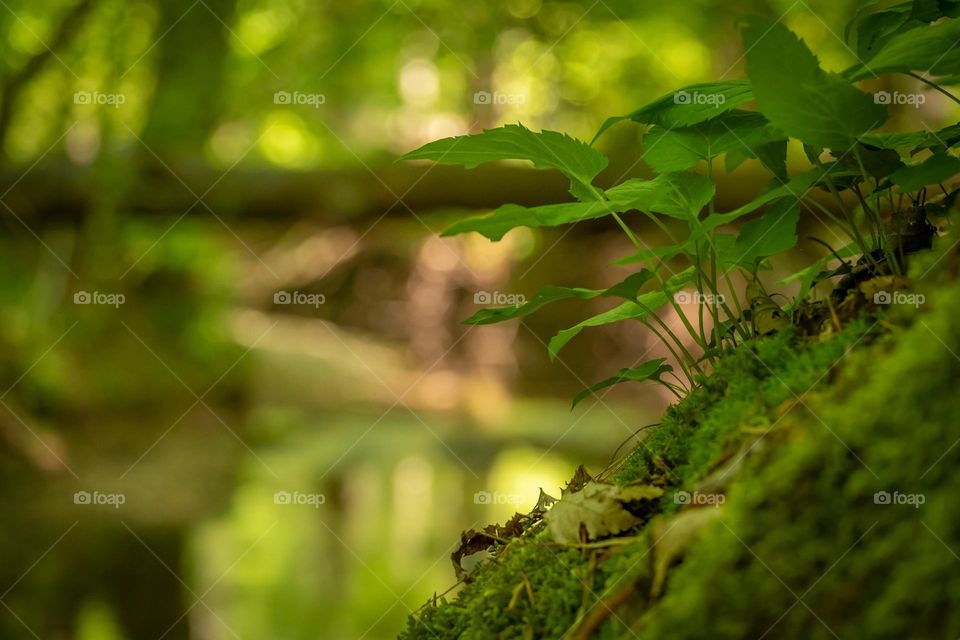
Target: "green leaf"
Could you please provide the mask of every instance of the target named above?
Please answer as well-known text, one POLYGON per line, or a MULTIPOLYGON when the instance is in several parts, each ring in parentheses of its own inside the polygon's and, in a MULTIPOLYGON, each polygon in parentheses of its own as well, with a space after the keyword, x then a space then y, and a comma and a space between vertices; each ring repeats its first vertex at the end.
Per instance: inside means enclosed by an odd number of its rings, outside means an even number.
POLYGON ((762 165, 776 177, 782 181, 787 181, 786 155, 787 151, 787 139, 769 142, 747 145, 729 150, 726 154, 725 161, 725 169, 729 174, 747 159, 752 158, 759 160, 762 165))
POLYGON ((571 193, 580 200, 590 201, 596 198, 592 186, 593 179, 607 166, 608 160, 603 154, 581 141, 561 133, 550 131, 534 132, 518 124, 487 130, 479 134, 453 137, 434 141, 402 156, 407 160, 425 159, 472 168, 487 162, 514 159, 531 161, 535 167, 559 169, 571 179, 571 193))
POLYGON ((625 320, 641 320, 646 318, 656 309, 668 304, 670 300, 670 296, 692 280, 694 271, 692 266, 668 279, 663 289, 650 292, 639 296, 636 302, 629 301, 581 322, 574 326, 559 332, 550 340, 548 347, 551 360, 555 359, 560 350, 573 338, 586 328, 605 325, 625 320))
POLYGON ((912 132, 895 132, 873 133, 864 135, 860 139, 862 143, 878 148, 901 151, 907 151, 928 143, 934 140, 934 134, 929 131, 914 131, 912 132))
POLYGON ((905 3, 886 11, 877 12, 868 15, 859 22, 857 30, 857 58, 865 61, 877 53, 886 39, 898 33, 922 26, 922 22, 911 19, 910 7, 905 3))
POLYGON ((706 177, 698 173, 680 172, 662 174, 651 180, 630 179, 608 190, 606 194, 617 210, 623 211, 633 209, 643 211, 660 213, 670 217, 685 220, 696 219, 701 211, 715 195, 715 185, 706 177))
POLYGON ((716 233, 709 237, 709 243, 705 237, 701 243, 700 255, 706 255, 712 242, 712 249, 716 256, 717 262, 722 271, 729 271, 739 266, 747 268, 751 267, 752 263, 747 263, 737 251, 735 245, 737 235, 730 233, 716 233))
POLYGON ((738 263, 753 263, 756 259, 772 256, 789 250, 796 246, 798 239, 796 230, 800 211, 799 201, 793 198, 784 198, 771 205, 760 217, 750 220, 743 225, 734 245, 734 252, 738 263))
POLYGON ((862 143, 879 148, 895 150, 901 153, 908 152, 911 156, 925 149, 931 149, 945 151, 960 143, 960 124, 954 124, 935 132, 927 130, 921 131, 895 133, 873 133, 861 137, 862 143))
POLYGON ((499 241, 508 231, 521 226, 533 228, 558 226, 564 224, 603 217, 615 211, 609 202, 602 201, 592 202, 573 202, 539 206, 530 208, 512 204, 503 205, 489 214, 467 218, 457 222, 442 232, 441 236, 451 236, 468 232, 477 232, 493 241, 499 241))
POLYGON ((844 71, 844 76, 853 81, 885 73, 914 71, 927 73, 934 76, 952 75, 960 72, 960 49, 955 45, 960 37, 960 21, 950 19, 940 23, 895 34, 884 39, 874 55, 844 71))
POLYGON ((811 187, 823 177, 824 171, 816 169, 794 177, 786 182, 766 190, 751 201, 730 212, 711 214, 693 226, 690 235, 679 244, 635 253, 619 259, 614 263, 625 264, 647 262, 652 259, 668 260, 682 253, 694 256, 698 243, 702 242, 708 234, 725 225, 730 224, 766 205, 784 199, 794 202, 803 197, 811 187))
POLYGON ((864 169, 870 176, 878 179, 886 177, 903 166, 900 156, 895 150, 869 146, 858 142, 856 146, 856 150, 842 155, 836 160, 837 166, 856 174, 859 179, 864 169))
POLYGON ((921 150, 926 149, 941 150, 945 151, 960 143, 960 122, 946 127, 936 132, 930 132, 926 139, 919 144, 912 152, 914 154, 921 150))
POLYGON ((634 209, 660 213, 672 217, 684 219, 695 218, 699 212, 713 197, 715 190, 713 183, 702 175, 691 173, 662 174, 651 180, 631 179, 605 192, 608 201, 576 202, 529 207, 512 204, 504 205, 489 214, 467 218, 456 223, 444 231, 442 235, 449 236, 467 232, 477 232, 494 241, 498 241, 509 231, 517 226, 535 227, 548 227, 597 218, 634 209))
POLYGON ((764 143, 750 147, 751 155, 757 159, 768 170, 781 181, 785 181, 788 179, 786 162, 787 148, 787 139, 764 143))
POLYGON ((941 183, 957 175, 960 171, 960 159, 944 154, 935 154, 922 163, 903 167, 892 174, 889 179, 905 192, 911 192, 918 191, 928 185, 941 183))
POLYGON ((684 127, 708 120, 752 100, 753 96, 749 82, 745 80, 732 80, 693 84, 663 96, 629 114, 610 118, 605 121, 595 136, 594 141, 611 126, 624 120, 630 120, 643 124, 654 124, 666 127, 684 127))
POLYGON ((668 246, 647 248, 633 253, 618 259, 613 262, 613 264, 622 265, 653 261, 654 260, 668 260, 679 253, 679 248, 676 246, 668 246))
POLYGON ((702 223, 701 228, 705 231, 710 231, 724 225, 729 224, 765 205, 787 197, 792 200, 801 199, 813 185, 821 179, 825 172, 816 169, 796 176, 785 183, 779 183, 775 186, 766 190, 749 202, 728 213, 719 213, 708 216, 702 223))
MULTIPOLYGON (((796 281, 800 281, 800 288, 795 299, 800 300, 805 299, 818 276, 822 273, 825 266, 837 258, 832 253, 821 258, 797 272, 780 280, 778 284, 789 284, 796 281)), ((869 237, 865 239, 867 246, 863 247, 858 243, 851 243, 835 251, 838 257, 845 258, 860 254, 866 249, 871 251, 874 245, 869 237)))
POLYGON ((576 407, 580 402, 602 389, 628 381, 641 382, 649 380, 659 381, 662 375, 673 370, 672 366, 663 364, 666 358, 660 358, 646 362, 636 368, 623 368, 614 376, 606 379, 578 393, 572 403, 571 409, 576 407))
POLYGON ((463 322, 472 325, 492 324, 526 316, 553 302, 569 299, 587 300, 602 297, 617 297, 629 300, 635 299, 641 287, 653 277, 653 273, 645 269, 629 276, 618 284, 606 289, 593 289, 552 286, 543 287, 525 304, 482 309, 463 322))
POLYGON ((772 127, 767 119, 761 114, 740 110, 734 110, 692 126, 670 128, 659 126, 652 127, 643 137, 644 154, 642 158, 651 168, 661 173, 682 171, 733 149, 749 149, 773 141, 785 139, 783 134, 772 127))
POLYGON ((858 90, 841 77, 822 70, 816 58, 801 40, 783 25, 760 18, 750 18, 745 21, 743 33, 748 76, 752 84, 758 108, 775 126, 791 136, 818 147, 846 150, 862 134, 879 126, 886 118, 886 110, 870 96, 858 90))
POLYGON ((955 18, 960 17, 960 0, 937 0, 937 2, 941 15, 946 17, 955 18))

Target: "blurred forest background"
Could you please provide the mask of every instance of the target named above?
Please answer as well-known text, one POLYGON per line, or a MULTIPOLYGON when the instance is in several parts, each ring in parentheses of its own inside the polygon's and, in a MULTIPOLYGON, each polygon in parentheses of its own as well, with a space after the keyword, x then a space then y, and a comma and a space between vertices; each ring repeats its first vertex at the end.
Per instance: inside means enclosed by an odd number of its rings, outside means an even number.
MULTIPOLYGON (((564 178, 513 164, 474 170, 396 162, 396 156, 430 140, 511 122, 564 131, 589 141, 600 124, 686 83, 743 76, 736 17, 752 13, 781 17, 834 70, 853 60, 838 31, 860 3, 847 0, 565 0, 374 0, 352 3, 299 0, 1 0, 0 5, 0 258, 4 267, 0 290, 0 638, 86 639, 392 638, 409 612, 455 581, 449 559, 460 531, 530 509, 541 486, 554 494, 580 461, 602 469, 619 443, 658 416, 669 399, 654 387, 621 388, 569 411, 572 395, 657 347, 640 328, 588 332, 551 365, 544 344, 552 334, 605 305, 560 305, 554 315, 508 326, 464 327, 458 323, 494 294, 532 295, 541 284, 608 286, 622 274, 609 262, 630 252, 617 231, 601 224, 512 234, 496 245, 478 237, 439 239, 435 233, 466 210, 566 200, 564 178)), ((598 143, 613 159, 602 181, 645 175, 635 124, 615 127, 598 143)), ((760 171, 750 162, 718 177, 720 202, 732 206, 758 192, 760 171)), ((933 129, 955 112, 947 100, 932 93, 921 111, 905 105, 897 117, 933 129)))

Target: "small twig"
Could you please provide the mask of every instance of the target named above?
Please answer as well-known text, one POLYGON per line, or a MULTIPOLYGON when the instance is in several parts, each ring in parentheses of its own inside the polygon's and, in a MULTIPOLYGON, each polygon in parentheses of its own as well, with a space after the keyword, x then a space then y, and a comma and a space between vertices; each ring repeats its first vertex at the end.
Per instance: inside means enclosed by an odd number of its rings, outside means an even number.
POLYGON ((543 544, 548 546, 557 547, 575 548, 580 550, 606 548, 613 546, 624 546, 644 538, 646 536, 631 536, 631 537, 609 538, 611 539, 589 543, 572 543, 544 542, 543 544))
POLYGON ((629 441, 637 436, 641 432, 647 429, 659 426, 660 422, 654 423, 642 427, 638 429, 625 439, 617 448, 611 457, 610 461, 606 467, 598 474, 597 478, 599 479, 604 478, 608 471, 615 467, 618 455, 622 449, 629 441))
POLYGON ((636 588, 635 583, 631 582, 608 598, 599 601, 590 611, 584 619, 574 635, 570 636, 570 640, 587 640, 607 619, 612 614, 614 609, 627 601, 634 592, 636 588))
POLYGON ((837 332, 839 332, 842 330, 842 326, 833 304, 831 299, 828 296, 826 300, 829 309, 832 321, 837 332))

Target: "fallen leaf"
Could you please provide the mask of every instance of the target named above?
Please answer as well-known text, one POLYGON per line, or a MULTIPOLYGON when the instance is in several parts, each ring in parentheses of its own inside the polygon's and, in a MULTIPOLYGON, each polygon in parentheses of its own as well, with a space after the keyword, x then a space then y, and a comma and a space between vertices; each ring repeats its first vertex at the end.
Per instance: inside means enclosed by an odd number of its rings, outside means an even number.
POLYGON ((640 485, 625 487, 609 484, 598 483, 591 480, 579 491, 572 493, 565 492, 563 497, 544 516, 554 540, 564 544, 575 544, 593 540, 625 531, 642 521, 625 507, 628 503, 661 498, 663 493, 662 489, 648 485, 640 485))

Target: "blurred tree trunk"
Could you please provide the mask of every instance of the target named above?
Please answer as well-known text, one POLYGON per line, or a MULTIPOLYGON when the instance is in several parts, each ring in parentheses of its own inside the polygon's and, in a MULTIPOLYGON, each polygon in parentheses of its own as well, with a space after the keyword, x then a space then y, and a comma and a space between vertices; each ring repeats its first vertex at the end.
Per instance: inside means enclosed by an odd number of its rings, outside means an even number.
POLYGON ((53 36, 38 53, 29 58, 21 68, 2 80, 0 84, 0 151, 0 158, 4 155, 4 143, 14 112, 14 105, 22 91, 42 69, 48 61, 56 56, 80 29, 84 19, 93 5, 92 0, 80 0, 65 14, 53 36))
MULTIPOLYGON (((111 592, 111 599, 127 638, 154 638, 162 636, 167 640, 187 640, 190 636, 188 608, 193 604, 193 598, 181 581, 186 579, 174 574, 183 568, 183 534, 177 529, 167 531, 152 531, 140 534, 143 544, 129 535, 119 535, 120 551, 114 554, 106 586, 111 592)), ((197 595, 204 593, 203 589, 197 591, 197 595)))
MULTIPOLYGON (((234 15, 236 0, 153 0, 160 16, 155 35, 158 40, 156 58, 156 86, 149 115, 141 137, 148 147, 165 163, 181 160, 190 152, 195 153, 199 143, 209 134, 221 113, 224 62, 229 50, 230 32, 227 27, 234 15)), ((156 162, 151 153, 144 149, 149 164, 156 162)))

